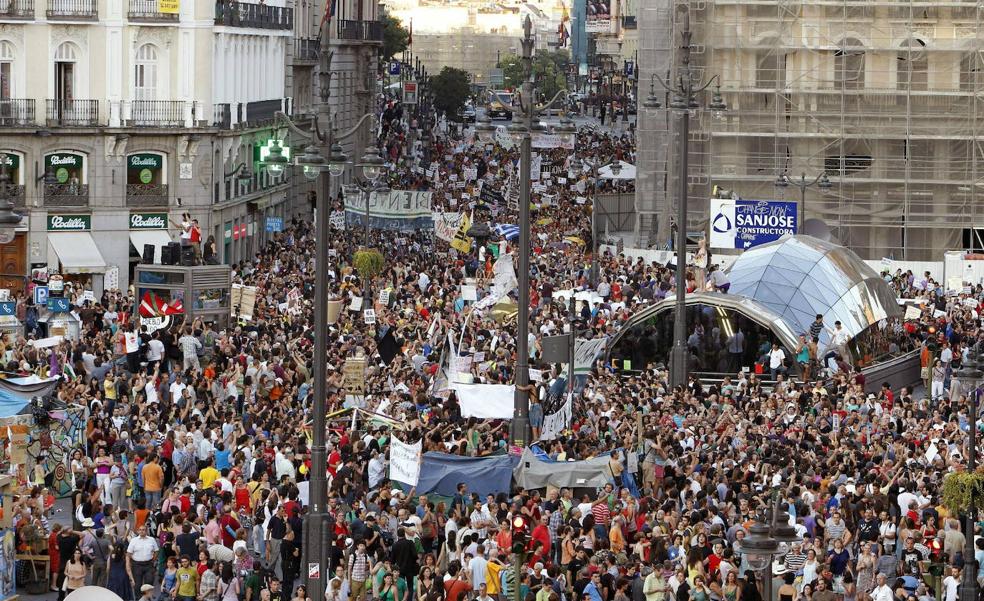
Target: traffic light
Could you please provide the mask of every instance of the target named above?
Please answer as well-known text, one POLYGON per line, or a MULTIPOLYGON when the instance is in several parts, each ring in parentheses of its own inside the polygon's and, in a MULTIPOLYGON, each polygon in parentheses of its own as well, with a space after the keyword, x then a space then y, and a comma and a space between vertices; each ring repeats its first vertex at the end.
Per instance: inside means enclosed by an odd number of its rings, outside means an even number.
POLYGON ((528 527, 526 519, 522 516, 516 515, 512 521, 512 552, 518 554, 525 552, 528 540, 528 527))

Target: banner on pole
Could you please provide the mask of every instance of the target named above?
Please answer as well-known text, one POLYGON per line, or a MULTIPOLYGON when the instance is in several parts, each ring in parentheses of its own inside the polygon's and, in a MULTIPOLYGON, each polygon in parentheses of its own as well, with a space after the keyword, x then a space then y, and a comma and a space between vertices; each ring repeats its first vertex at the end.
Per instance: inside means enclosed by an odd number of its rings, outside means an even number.
POLYGON ((590 371, 596 359, 603 351, 607 343, 607 338, 599 338, 595 339, 577 339, 575 343, 574 364, 574 375, 587 375, 590 371))
POLYGON ((373 192, 367 195, 358 188, 351 188, 344 189, 345 219, 347 226, 365 226, 367 196, 369 204, 369 226, 374 229, 409 231, 433 227, 431 206, 432 192, 428 191, 402 190, 392 190, 388 192, 373 192))
POLYGON ((394 436, 390 444, 390 461, 389 480, 401 482, 411 486, 416 486, 419 480, 422 445, 422 440, 412 444, 404 443, 394 436))
POLYGON ((572 410, 572 394, 568 393, 567 397, 564 403, 557 412, 545 416, 541 430, 540 441, 550 441, 558 438, 562 432, 570 427, 572 410))

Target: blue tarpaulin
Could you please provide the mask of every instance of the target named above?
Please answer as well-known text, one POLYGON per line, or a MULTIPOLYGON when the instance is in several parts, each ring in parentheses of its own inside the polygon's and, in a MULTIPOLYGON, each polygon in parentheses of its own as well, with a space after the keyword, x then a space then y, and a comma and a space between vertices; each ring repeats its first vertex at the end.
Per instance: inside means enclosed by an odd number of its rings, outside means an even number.
POLYGON ((0 378, 0 418, 8 418, 22 413, 33 396, 46 396, 52 394, 60 378, 53 378, 43 379, 35 377, 25 378, 0 378))
POLYGON ((455 496, 457 484, 462 482, 467 485, 469 493, 477 493, 483 497, 488 494, 509 493, 510 489, 513 469, 518 459, 507 455, 501 455, 485 457, 467 457, 434 452, 428 452, 423 455, 418 484, 416 488, 417 493, 424 494, 433 492, 445 496, 455 496))

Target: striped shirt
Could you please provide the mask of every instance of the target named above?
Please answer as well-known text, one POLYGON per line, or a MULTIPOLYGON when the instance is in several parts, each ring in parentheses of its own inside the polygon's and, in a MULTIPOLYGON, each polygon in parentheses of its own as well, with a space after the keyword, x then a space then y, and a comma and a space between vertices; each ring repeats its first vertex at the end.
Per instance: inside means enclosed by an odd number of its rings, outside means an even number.
POLYGON ((807 556, 803 553, 798 553, 791 551, 785 555, 785 564, 788 569, 794 573, 802 569, 806 562, 807 556))

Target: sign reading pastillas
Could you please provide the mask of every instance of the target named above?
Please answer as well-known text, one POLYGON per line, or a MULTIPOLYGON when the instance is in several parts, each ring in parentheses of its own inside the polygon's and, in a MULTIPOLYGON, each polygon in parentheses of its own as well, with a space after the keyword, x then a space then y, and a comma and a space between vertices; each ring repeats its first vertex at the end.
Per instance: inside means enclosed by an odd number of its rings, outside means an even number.
POLYGON ((796 234, 798 229, 797 216, 797 203, 784 201, 736 200, 730 199, 710 199, 710 244, 712 248, 746 249, 777 240, 786 235, 796 234))

